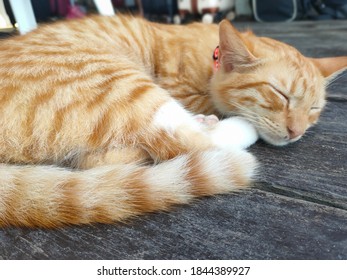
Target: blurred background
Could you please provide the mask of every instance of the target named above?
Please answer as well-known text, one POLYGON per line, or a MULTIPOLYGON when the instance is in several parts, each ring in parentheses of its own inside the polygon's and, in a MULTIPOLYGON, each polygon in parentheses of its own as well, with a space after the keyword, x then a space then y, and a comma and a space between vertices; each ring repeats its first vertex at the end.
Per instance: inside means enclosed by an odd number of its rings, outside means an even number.
POLYGON ((18 31, 23 34, 35 28, 37 23, 54 21, 60 19, 65 19, 78 18, 97 13, 105 15, 111 15, 119 13, 129 13, 141 16, 153 21, 177 24, 185 24, 194 21, 201 21, 205 23, 218 22, 225 18, 235 21, 281 22, 303 20, 343 20, 347 19, 347 0, 0 0, 0 33, 4 35, 9 33, 18 31))

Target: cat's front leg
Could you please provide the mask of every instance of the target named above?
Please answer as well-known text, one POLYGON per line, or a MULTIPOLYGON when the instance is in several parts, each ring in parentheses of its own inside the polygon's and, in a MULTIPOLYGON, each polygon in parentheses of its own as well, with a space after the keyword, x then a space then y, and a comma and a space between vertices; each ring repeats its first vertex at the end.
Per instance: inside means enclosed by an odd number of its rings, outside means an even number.
POLYGON ((197 114, 199 115, 195 115, 194 118, 196 121, 204 125, 208 128, 212 129, 219 121, 218 117, 215 115, 209 115, 197 114))
POLYGON ((156 154, 161 159, 168 159, 180 154, 198 150, 203 150, 215 147, 230 150, 245 149, 257 141, 258 137, 257 133, 254 127, 245 120, 239 117, 235 117, 223 120, 218 122, 218 118, 212 115, 208 116, 201 115, 193 116, 181 106, 178 102, 171 100, 163 105, 156 113, 154 120, 154 126, 157 133, 151 133, 154 137, 147 145, 146 149, 151 155, 156 154))
POLYGON ((160 107, 155 114, 152 123, 146 127, 146 138, 140 142, 142 142, 142 146, 152 157, 155 161, 158 160, 160 161, 172 158, 182 154, 185 154, 197 151, 203 151, 212 148, 214 145, 209 134, 206 130, 204 125, 198 122, 191 113, 184 109, 183 106, 173 99, 170 99, 160 107))
POLYGON ((218 117, 214 115, 207 115, 199 114, 194 116, 195 120, 201 124, 209 131, 212 138, 213 143, 217 146, 223 148, 230 148, 245 149, 255 143, 258 139, 258 135, 253 125, 244 119, 240 117, 232 117, 219 121, 218 117))
POLYGON ((244 119, 240 117, 231 117, 220 121, 217 123, 210 129, 210 133, 213 143, 218 146, 224 148, 230 148, 245 149, 255 143, 258 139, 258 134, 256 130, 253 125, 244 119))

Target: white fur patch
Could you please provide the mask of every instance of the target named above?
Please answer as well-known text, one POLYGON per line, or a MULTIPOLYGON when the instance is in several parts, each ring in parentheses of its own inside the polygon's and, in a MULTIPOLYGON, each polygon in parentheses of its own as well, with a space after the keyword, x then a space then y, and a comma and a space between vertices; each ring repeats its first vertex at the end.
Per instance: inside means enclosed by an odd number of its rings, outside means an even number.
POLYGON ((200 124, 194 119, 192 115, 181 106, 178 102, 172 100, 167 102, 159 108, 155 115, 154 120, 154 125, 160 128, 164 128, 167 132, 172 133, 180 126, 187 126, 197 131, 201 130, 200 124))
POLYGON ((208 151, 202 154, 202 158, 201 163, 203 164, 205 172, 209 174, 209 178, 215 187, 216 193, 223 193, 228 192, 238 187, 240 183, 238 178, 250 178, 253 176, 256 166, 256 162, 254 157, 249 153, 245 151, 241 150, 217 150, 212 151, 208 151))
POLYGON ((254 126, 242 118, 238 117, 233 117, 220 121, 216 126, 211 132, 211 137, 214 144, 219 147, 224 148, 230 148, 245 149, 256 142, 258 139, 258 135, 254 126))
POLYGON ((180 156, 168 161, 161 163, 146 170, 144 177, 144 180, 150 188, 152 200, 159 199, 170 197, 178 203, 186 203, 193 197, 190 193, 191 189, 190 183, 186 179, 187 168, 186 167, 188 159, 188 156, 180 156))

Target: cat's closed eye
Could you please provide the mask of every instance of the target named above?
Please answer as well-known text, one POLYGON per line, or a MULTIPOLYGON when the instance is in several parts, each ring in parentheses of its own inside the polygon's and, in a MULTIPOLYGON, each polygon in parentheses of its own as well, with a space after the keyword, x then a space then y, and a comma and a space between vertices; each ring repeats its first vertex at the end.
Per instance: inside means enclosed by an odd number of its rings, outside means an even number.
POLYGON ((288 106, 289 104, 289 99, 288 95, 284 93, 284 91, 279 89, 279 88, 275 86, 270 84, 270 86, 275 94, 281 99, 284 104, 288 106))

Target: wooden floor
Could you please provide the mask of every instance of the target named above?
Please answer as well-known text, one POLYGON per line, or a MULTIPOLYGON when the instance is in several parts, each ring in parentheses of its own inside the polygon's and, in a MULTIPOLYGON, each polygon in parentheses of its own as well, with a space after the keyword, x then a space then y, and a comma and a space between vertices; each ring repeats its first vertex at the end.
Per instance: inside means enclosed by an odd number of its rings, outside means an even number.
MULTIPOLYGON (((201 200, 190 206, 178 207, 173 212, 153 214, 132 221, 127 224, 73 227, 56 230, 36 230, 12 228, 0 230, 0 259, 247 259, 347 259, 347 73, 329 88, 328 103, 318 125, 312 128, 301 141, 283 148, 276 148, 260 142, 250 149, 262 163, 261 174, 254 187, 240 193, 214 197, 201 200)), ((238 23, 238 27, 250 27, 258 34, 276 38, 292 44, 308 56, 318 56, 347 55, 347 21, 308 22, 260 24, 238 23)))

